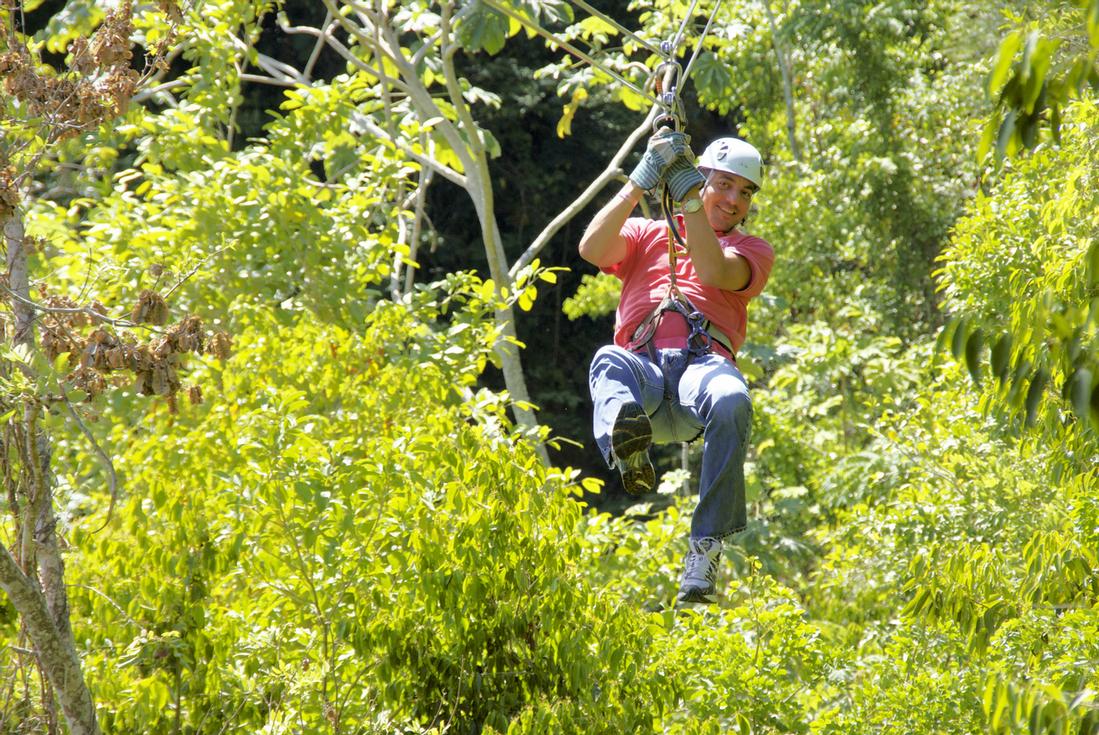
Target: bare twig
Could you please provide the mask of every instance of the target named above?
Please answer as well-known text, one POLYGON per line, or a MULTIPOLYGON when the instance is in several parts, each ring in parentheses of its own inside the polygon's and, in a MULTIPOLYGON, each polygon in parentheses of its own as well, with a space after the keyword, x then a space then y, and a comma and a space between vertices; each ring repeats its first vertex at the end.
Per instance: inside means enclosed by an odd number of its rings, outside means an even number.
POLYGON ((300 86, 300 83, 295 81, 289 81, 273 77, 259 75, 248 73, 241 73, 238 78, 243 82, 249 82, 259 84, 265 84, 271 86, 290 88, 300 86))
POLYGON ((22 655, 27 655, 31 656, 35 655, 35 651, 17 646, 9 644, 5 646, 6 649, 14 651, 22 655))
MULTIPOLYGON (((346 62, 384 82, 391 84, 407 94, 407 89, 401 80, 394 79, 385 73, 383 69, 375 68, 359 57, 353 54, 348 47, 332 36, 330 32, 326 34, 318 29, 310 27, 296 27, 295 32, 307 35, 311 35, 324 40, 328 47, 334 49, 346 62)), ((372 48, 369 38, 363 35, 360 29, 341 17, 339 24, 368 48, 372 48)), ((329 12, 335 12, 331 0, 324 0, 329 12)))
POLYGON ((184 283, 188 280, 209 260, 234 247, 235 243, 221 247, 203 257, 196 263, 194 267, 180 278, 163 296, 166 300, 184 283))
MULTIPOLYGON (((348 19, 337 13, 343 28, 352 35, 359 43, 391 61, 397 67, 401 80, 394 80, 382 71, 369 71, 381 80, 394 85, 406 93, 422 119, 438 119, 437 127, 467 172, 475 166, 475 162, 469 154, 466 143, 455 124, 446 118, 412 64, 402 51, 394 30, 386 27, 383 32, 383 42, 377 46, 373 38, 348 19)), ((355 9, 365 15, 371 24, 380 25, 379 18, 368 8, 353 3, 355 9)), ((335 12, 334 0, 323 0, 326 7, 335 12)), ((445 177, 446 172, 440 171, 445 177)))
POLYGON ((58 384, 58 392, 62 396, 64 405, 69 416, 90 444, 94 452, 99 458, 107 472, 108 485, 110 493, 110 500, 106 518, 101 526, 92 533, 98 533, 108 526, 112 519, 117 499, 117 475, 111 458, 105 453, 83 421, 73 407, 61 386, 58 384))
POLYGON ((790 67, 789 56, 780 37, 777 22, 769 0, 764 0, 763 5, 766 11, 771 31, 772 43, 783 81, 784 97, 786 108, 786 125, 792 157, 796 161, 800 162, 801 154, 796 135, 796 113, 794 104, 792 78, 790 67))
POLYGON ((130 616, 121 605, 105 593, 98 589, 89 585, 83 584, 70 584, 69 587, 83 589, 94 593, 104 599, 122 615, 127 622, 142 630, 148 627, 140 623, 130 616))
POLYGON ((323 29, 322 33, 317 39, 313 49, 302 72, 302 76, 307 83, 312 80, 313 71, 319 59, 320 55, 331 36, 332 30, 339 25, 334 19, 330 10, 328 10, 324 21, 321 26, 323 29))
MULTIPOLYGON (((410 246, 409 260, 414 263, 418 255, 418 249, 425 213, 427 192, 432 182, 433 174, 433 169, 425 169, 421 178, 421 184, 417 191, 416 203, 413 224, 413 229, 410 246)), ((410 293, 415 276, 415 268, 410 264, 405 273, 404 293, 410 293)))
POLYGON ((278 60, 265 54, 259 53, 257 56, 257 65, 263 70, 274 77, 283 79, 285 81, 297 84, 305 84, 306 81, 301 72, 294 67, 278 60))

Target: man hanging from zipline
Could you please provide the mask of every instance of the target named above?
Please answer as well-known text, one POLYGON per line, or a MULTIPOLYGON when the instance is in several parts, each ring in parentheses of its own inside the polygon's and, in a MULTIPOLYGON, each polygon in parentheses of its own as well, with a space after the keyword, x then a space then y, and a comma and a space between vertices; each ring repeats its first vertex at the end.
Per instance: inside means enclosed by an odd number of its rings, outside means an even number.
POLYGON ((680 604, 717 601, 715 579, 724 538, 743 530, 747 521, 744 469, 752 413, 748 387, 736 364, 736 353, 745 339, 748 301, 762 292, 775 256, 769 243, 738 230, 748 213, 752 197, 762 184, 762 162, 758 150, 740 138, 720 138, 707 147, 696 165, 685 134, 664 128, 654 134, 641 161, 626 184, 592 219, 579 246, 582 258, 623 281, 613 343, 598 350, 588 376, 594 407, 594 436, 609 466, 619 468, 626 492, 639 495, 653 490, 656 475, 647 452, 652 443, 682 442, 704 436, 697 507, 692 516, 689 544, 677 599, 680 604), (629 217, 643 194, 662 186, 668 222, 629 217), (681 214, 671 216, 671 202, 679 203, 681 214))

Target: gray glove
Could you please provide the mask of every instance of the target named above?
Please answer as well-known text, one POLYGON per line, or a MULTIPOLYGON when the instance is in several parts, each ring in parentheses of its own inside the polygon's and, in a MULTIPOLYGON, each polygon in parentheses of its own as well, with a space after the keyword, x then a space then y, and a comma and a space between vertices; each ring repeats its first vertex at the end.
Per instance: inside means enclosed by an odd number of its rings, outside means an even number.
POLYGON ((677 157, 665 171, 664 179, 673 200, 677 202, 681 202, 693 188, 705 185, 706 179, 694 164, 693 155, 690 154, 688 148, 688 154, 677 157))
POLYGON ((647 191, 653 189, 658 185, 671 164, 689 150, 686 134, 666 128, 661 128, 649 140, 647 149, 640 162, 629 176, 630 180, 639 187, 647 191))

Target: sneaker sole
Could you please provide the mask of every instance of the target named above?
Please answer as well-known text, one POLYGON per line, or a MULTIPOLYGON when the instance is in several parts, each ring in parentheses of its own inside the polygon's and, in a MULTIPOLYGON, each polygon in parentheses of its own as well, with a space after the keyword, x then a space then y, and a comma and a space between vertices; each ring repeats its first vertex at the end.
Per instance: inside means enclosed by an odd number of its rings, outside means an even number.
POLYGON ((655 485, 655 471, 651 464, 646 460, 646 465, 635 469, 627 469, 622 472, 622 481, 625 492, 630 495, 643 495, 652 491, 655 485))
POLYGON ((677 604, 684 604, 697 603, 708 604, 716 604, 718 600, 715 589, 707 590, 696 588, 692 588, 687 590, 681 590, 677 597, 677 604))
POLYGON ((624 489, 629 495, 640 495, 652 491, 655 486, 655 471, 646 453, 652 442, 652 432, 650 420, 640 405, 628 404, 622 407, 613 427, 611 439, 614 456, 618 458, 624 489))

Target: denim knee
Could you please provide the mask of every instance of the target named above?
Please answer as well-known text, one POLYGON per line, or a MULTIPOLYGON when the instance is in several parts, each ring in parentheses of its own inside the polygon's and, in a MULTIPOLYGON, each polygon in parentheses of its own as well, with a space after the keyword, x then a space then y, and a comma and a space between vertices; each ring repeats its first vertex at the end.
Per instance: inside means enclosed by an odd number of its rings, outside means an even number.
POLYGON ((753 411, 751 397, 745 390, 736 390, 729 392, 724 392, 712 398, 707 418, 707 424, 716 423, 730 425, 739 429, 750 426, 753 411))

